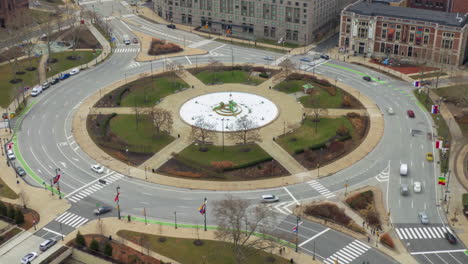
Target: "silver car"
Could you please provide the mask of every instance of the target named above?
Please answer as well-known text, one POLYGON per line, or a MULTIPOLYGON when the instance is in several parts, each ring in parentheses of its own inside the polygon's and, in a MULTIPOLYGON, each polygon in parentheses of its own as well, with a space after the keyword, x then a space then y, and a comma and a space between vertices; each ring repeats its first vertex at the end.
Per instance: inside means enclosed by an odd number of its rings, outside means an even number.
POLYGON ((262 195, 262 201, 263 203, 267 203, 278 202, 279 201, 279 197, 276 196, 272 194, 268 194, 266 195, 262 195))
POLYGON ((39 248, 41 251, 45 251, 57 243, 58 242, 54 239, 48 239, 46 240, 40 244, 39 248))
POLYGON ((428 224, 429 222, 429 220, 427 214, 424 212, 420 212, 418 215, 419 218, 422 224, 428 224))

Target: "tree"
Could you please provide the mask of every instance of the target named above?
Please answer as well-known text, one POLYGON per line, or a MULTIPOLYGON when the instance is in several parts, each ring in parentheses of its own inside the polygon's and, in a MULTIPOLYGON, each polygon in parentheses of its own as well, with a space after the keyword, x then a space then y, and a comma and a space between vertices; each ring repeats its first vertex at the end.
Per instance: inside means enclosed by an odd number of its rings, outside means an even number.
POLYGON ((112 245, 110 244, 112 243, 106 242, 104 249, 104 254, 108 256, 112 257, 113 249, 112 245))
POLYGON ((208 65, 206 66, 208 71, 211 72, 212 76, 212 83, 216 83, 218 81, 217 76, 217 72, 221 69, 223 68, 223 64, 220 61, 210 58, 209 62, 208 60, 208 65))
POLYGON ((313 121, 315 124, 315 132, 317 132, 318 128, 318 124, 320 121, 320 113, 322 109, 321 106, 319 98, 312 96, 310 96, 309 101, 310 108, 312 109, 313 113, 313 121))
POLYGON ((15 217, 16 212, 15 207, 11 204, 8 205, 7 217, 11 219, 14 219, 15 217))
POLYGON ((15 223, 19 225, 20 224, 24 223, 24 215, 22 211, 18 208, 15 212, 15 223))
POLYGON ((81 11, 79 16, 77 15, 72 17, 75 19, 71 21, 74 23, 72 24, 71 33, 73 45, 72 50, 73 54, 71 58, 75 60, 77 59, 76 53, 76 49, 80 40, 82 29, 83 31, 83 24, 82 26, 81 21, 83 18, 83 12, 81 11))
POLYGON ((257 124, 256 122, 246 116, 242 116, 241 118, 238 118, 235 122, 234 126, 237 132, 233 132, 229 134, 232 139, 236 141, 238 141, 244 144, 246 144, 249 142, 260 141, 261 139, 258 131, 257 124))
POLYGON ((18 194, 20 200, 23 205, 24 208, 27 209, 27 205, 29 201, 29 197, 26 192, 23 191, 25 190, 21 190, 18 194))
POLYGON ((264 205, 259 205, 249 209, 250 202, 246 200, 240 200, 228 195, 227 199, 214 202, 213 213, 217 220, 218 228, 215 234, 216 238, 225 241, 232 242, 232 247, 235 258, 235 263, 245 263, 246 258, 249 254, 253 254, 258 250, 266 250, 275 246, 273 235, 271 231, 275 221, 275 214, 264 205), (252 236, 258 232, 264 235, 256 237, 252 236))
POLYGON ((80 232, 79 230, 78 233, 77 233, 75 238, 75 242, 77 245, 85 247, 86 246, 86 242, 84 237, 80 232))
POLYGON ((296 65, 288 58, 282 61, 279 65, 277 65, 281 67, 281 71, 277 74, 275 75, 275 79, 278 80, 287 78, 287 77, 295 71, 296 65))
POLYGON ((194 125, 192 125, 191 138, 195 141, 201 141, 203 145, 204 144, 210 139, 214 138, 215 132, 214 134, 215 125, 211 123, 207 122, 203 116, 198 116, 194 118, 196 119, 196 121, 194 125))
POLYGON ((93 238, 90 244, 89 248, 94 251, 99 252, 100 250, 100 249, 98 241, 93 238))
POLYGON ((7 208, 3 202, 1 200, 0 203, 0 215, 3 216, 7 216, 7 208))
POLYGON ((165 132, 169 133, 172 129, 173 123, 173 117, 171 112, 162 108, 157 107, 153 107, 150 112, 151 119, 153 123, 153 125, 156 131, 156 134, 159 134, 164 131, 165 132))
POLYGON ((173 72, 173 74, 171 74, 171 78, 172 84, 174 87, 177 85, 177 77, 183 77, 187 74, 183 65, 179 63, 171 61, 167 65, 167 70, 173 72))

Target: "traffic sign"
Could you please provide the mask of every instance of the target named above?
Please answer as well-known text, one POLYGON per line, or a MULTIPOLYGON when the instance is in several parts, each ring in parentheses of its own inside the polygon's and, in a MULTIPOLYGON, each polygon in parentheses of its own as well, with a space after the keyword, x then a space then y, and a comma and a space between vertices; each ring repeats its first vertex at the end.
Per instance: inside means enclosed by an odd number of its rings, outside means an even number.
POLYGON ((113 37, 111 38, 111 42, 113 42, 117 40, 115 39, 117 38, 113 37))

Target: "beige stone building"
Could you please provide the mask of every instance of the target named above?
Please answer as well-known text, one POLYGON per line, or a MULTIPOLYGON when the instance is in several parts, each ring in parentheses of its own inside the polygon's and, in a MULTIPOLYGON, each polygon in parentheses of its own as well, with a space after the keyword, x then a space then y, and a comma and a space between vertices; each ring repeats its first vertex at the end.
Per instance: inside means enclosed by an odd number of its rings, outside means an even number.
POLYGON ((240 38, 251 40, 265 39, 277 42, 282 41, 299 44, 309 44, 331 29, 338 25, 340 11, 345 4, 349 4, 353 0, 155 0, 155 10, 159 16, 174 23, 190 25, 217 34, 225 34, 240 38))

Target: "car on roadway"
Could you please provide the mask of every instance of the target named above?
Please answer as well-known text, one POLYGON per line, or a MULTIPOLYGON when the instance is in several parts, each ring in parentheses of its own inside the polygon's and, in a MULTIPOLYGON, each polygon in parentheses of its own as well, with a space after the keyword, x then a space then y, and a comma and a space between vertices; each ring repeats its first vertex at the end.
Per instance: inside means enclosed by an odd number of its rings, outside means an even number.
POLYGON ((401 195, 406 196, 410 195, 409 194, 409 189, 407 184, 401 184, 400 187, 400 191, 401 195))
POLYGON ((45 251, 50 248, 58 242, 54 239, 48 239, 46 240, 39 245, 39 249, 42 251, 45 251))
POLYGON ((17 175, 22 176, 26 175, 26 173, 24 169, 21 167, 19 166, 15 168, 17 175))
POLYGON ((310 62, 313 60, 307 57, 303 57, 299 59, 301 61, 306 62, 310 62))
POLYGON ((132 40, 132 43, 137 44, 138 44, 138 40, 135 36, 132 40))
POLYGON ((415 181, 413 185, 414 185, 413 188, 414 192, 416 193, 420 193, 422 190, 422 183, 418 181, 415 181))
POLYGON ((421 223, 424 224, 428 224, 429 222, 429 220, 427 214, 424 212, 419 212, 418 215, 419 218, 421 223))
POLYGON ((77 74, 81 71, 80 70, 79 68, 75 68, 73 69, 68 73, 72 76, 77 74))
POLYGON ((369 76, 363 76, 363 80, 370 82, 371 82, 371 77, 369 76))
POLYGON ((410 118, 414 118, 415 116, 414 111, 410 110, 407 110, 407 113, 410 118))
POLYGON ((55 84, 59 83, 60 79, 59 81, 59 78, 55 78, 51 79, 50 83, 51 85, 55 85, 55 84))
POLYGON ((108 212, 111 212, 113 208, 110 206, 102 206, 104 207, 100 207, 94 210, 94 214, 97 215, 101 215, 108 212))
POLYGON ((32 262, 32 260, 33 260, 39 255, 35 252, 30 252, 21 259, 21 263, 24 264, 28 264, 32 262))
POLYGON ((268 203, 277 202, 279 201, 279 197, 275 195, 271 194, 266 194, 268 195, 262 195, 262 197, 261 198, 263 203, 268 203))
POLYGON ((315 66, 315 62, 311 62, 306 65, 313 67, 315 66))
POLYGON ((42 84, 42 89, 45 90, 49 88, 51 84, 47 82, 46 82, 42 84))
POLYGON ((433 161, 434 160, 433 153, 432 152, 428 152, 426 155, 427 162, 428 161, 433 161))
POLYGON ((388 114, 390 115, 394 115, 394 111, 392 107, 388 107, 387 110, 388 114))
POLYGON ((14 155, 13 149, 12 151, 11 149, 7 151, 7 156, 9 160, 15 160, 16 158, 15 153, 14 155))
POLYGON ((400 166, 400 175, 402 176, 406 176, 408 173, 408 165, 406 163, 402 163, 400 166))
POLYGON ((329 60, 330 59, 328 55, 324 54, 320 55, 320 58, 327 60, 329 60))
POLYGON ((35 97, 42 93, 43 89, 41 85, 37 85, 32 89, 31 94, 32 95, 30 96, 35 97))
POLYGON ((68 73, 64 73, 60 75, 59 78, 60 80, 64 80, 70 77, 70 74, 68 73))
POLYGON ((167 27, 172 29, 176 29, 176 26, 173 24, 168 24, 167 27))
POLYGON ((94 164, 96 165, 92 165, 91 168, 93 171, 99 174, 100 174, 104 172, 104 168, 103 166, 99 164, 94 164))
POLYGON ((264 56, 263 59, 266 60, 271 61, 274 59, 270 56, 264 56))
POLYGON ((455 236, 449 232, 445 232, 444 235, 444 236, 449 243, 452 244, 456 244, 457 242, 457 240, 455 236))
POLYGON ((427 85, 431 85, 433 83, 429 80, 422 80, 420 83, 421 86, 427 85))

